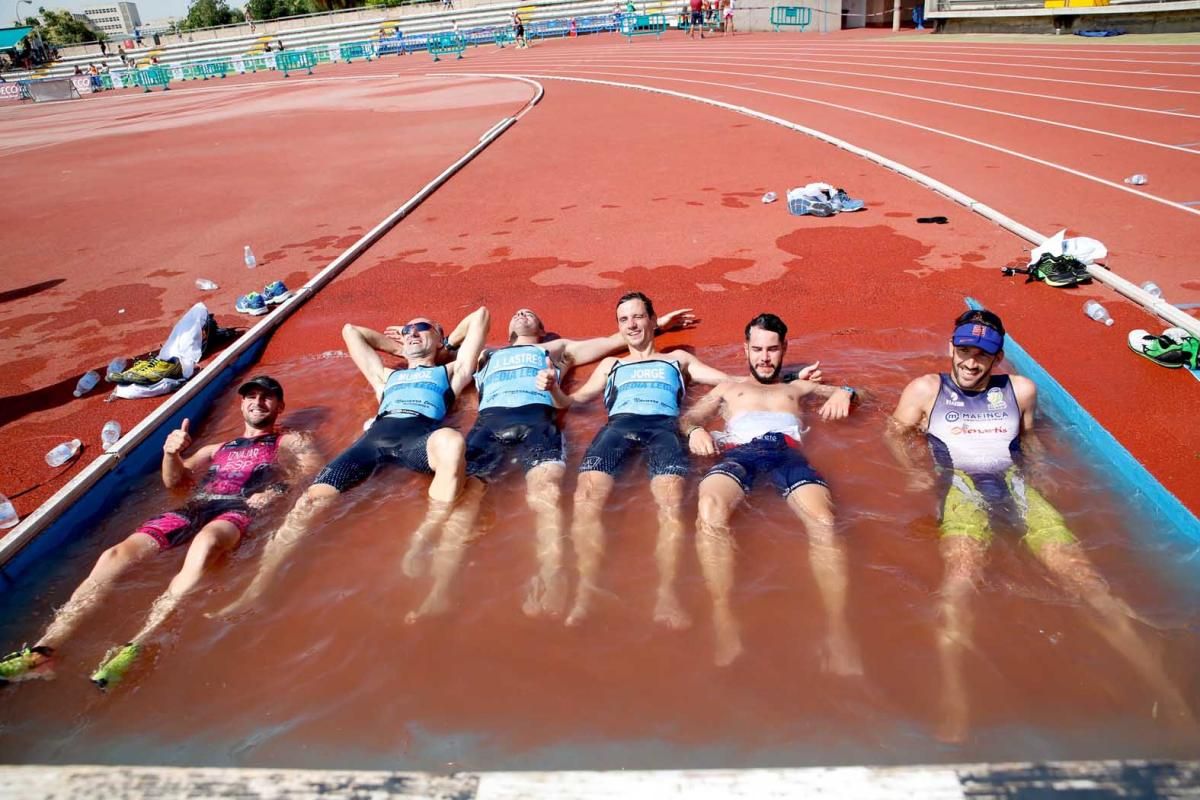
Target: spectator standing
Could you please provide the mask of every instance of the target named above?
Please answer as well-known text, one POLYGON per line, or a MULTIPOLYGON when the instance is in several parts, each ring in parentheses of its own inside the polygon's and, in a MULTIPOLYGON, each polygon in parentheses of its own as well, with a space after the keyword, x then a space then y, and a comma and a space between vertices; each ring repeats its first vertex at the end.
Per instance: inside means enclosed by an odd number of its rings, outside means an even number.
POLYGON ((105 41, 102 38, 99 42, 100 51, 102 55, 107 55, 107 46, 105 41))
POLYGON ((695 38, 697 30, 699 30, 700 38, 704 38, 703 28, 704 18, 704 0, 689 0, 690 14, 689 38, 695 38))

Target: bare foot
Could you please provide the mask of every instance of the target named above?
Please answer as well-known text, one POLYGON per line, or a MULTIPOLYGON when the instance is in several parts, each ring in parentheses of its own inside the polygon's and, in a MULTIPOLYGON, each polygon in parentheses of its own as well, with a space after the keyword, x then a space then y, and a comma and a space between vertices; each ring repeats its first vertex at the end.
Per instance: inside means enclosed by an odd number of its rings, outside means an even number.
POLYGON ((859 676, 863 674, 863 667, 857 646, 848 637, 830 634, 826 642, 823 655, 823 670, 833 674, 843 676, 859 676))
POLYGON ((961 744, 967 740, 968 728, 968 717, 966 707, 954 704, 944 704, 942 717, 935 731, 936 738, 943 743, 952 744, 961 744))
POLYGON ((430 559, 431 545, 428 538, 414 534, 409 547, 403 558, 402 565, 402 571, 405 576, 411 578, 418 578, 424 576, 428 569, 430 559))
POLYGON ((714 662, 716 666, 723 667, 728 666, 742 654, 744 650, 736 623, 728 626, 721 626, 716 629, 716 648, 714 662))
POLYGON ((566 579, 560 571, 548 576, 538 575, 531 578, 527 595, 522 607, 523 612, 529 617, 534 618, 543 616, 552 617, 562 616, 566 602, 566 579))
POLYGON ((419 608, 408 613, 405 618, 405 622, 411 625, 424 618, 443 614, 449 610, 450 605, 447 597, 442 593, 431 592, 419 608))
POLYGON ((673 592, 659 593, 654 613, 654 622, 675 630, 687 629, 692 623, 690 616, 686 612, 673 592))
POLYGON ((565 625, 572 627, 580 625, 588 615, 590 610, 590 600, 591 596, 590 592, 581 587, 578 590, 575 602, 565 621, 565 625))

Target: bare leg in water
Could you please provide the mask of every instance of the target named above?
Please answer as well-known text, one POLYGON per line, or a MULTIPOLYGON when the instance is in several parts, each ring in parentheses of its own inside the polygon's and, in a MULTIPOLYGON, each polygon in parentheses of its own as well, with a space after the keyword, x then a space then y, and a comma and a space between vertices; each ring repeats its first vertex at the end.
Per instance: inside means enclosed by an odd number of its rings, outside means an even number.
POLYGON ((942 538, 939 545, 945 568, 940 594, 940 625, 937 642, 941 668, 942 689, 940 719, 936 734, 941 741, 958 744, 966 739, 969 719, 969 704, 963 667, 964 651, 972 648, 973 624, 974 617, 970 606, 983 572, 987 547, 984 542, 965 535, 955 535, 942 538))
MULTIPOLYGON (((148 557, 157 554, 161 548, 153 538, 143 533, 134 533, 119 543, 105 550, 98 559, 89 575, 76 589, 68 601, 56 612, 55 617, 36 646, 57 650, 76 632, 86 615, 96 608, 111 591, 116 581, 126 570, 148 557)), ((50 677, 50 657, 39 656, 40 662, 34 669, 40 671, 40 677, 50 677)))
POLYGON ((209 616, 229 618, 245 612, 253 605, 270 584, 286 559, 296 546, 311 530, 320 515, 330 507, 340 496, 340 492, 329 484, 318 483, 310 486, 292 508, 279 529, 269 538, 261 558, 258 570, 251 583, 235 601, 209 616))
POLYGON ((424 575, 428 569, 430 554, 437 541, 438 534, 454 512, 461 492, 465 484, 465 441, 459 432, 450 428, 439 428, 430 435, 426 443, 426 456, 434 475, 428 491, 429 503, 425 517, 412 535, 402 562, 402 571, 407 577, 414 578, 424 575))
POLYGON ((743 651, 738 624, 731 607, 731 594, 734 582, 736 551, 729 524, 732 513, 744 498, 744 491, 735 480, 725 475, 716 474, 705 477, 700 483, 696 546, 701 567, 707 587, 713 602, 713 622, 716 641, 715 662, 717 666, 727 666, 739 657, 743 651))
POLYGON ((154 602, 145 625, 131 641, 135 644, 144 644, 160 628, 182 601, 199 583, 207 566, 218 556, 233 549, 241 538, 238 528, 228 521, 216 520, 203 527, 196 535, 189 546, 180 572, 175 575, 165 592, 154 602))
POLYGON ((470 477, 461 496, 443 525, 439 542, 433 552, 429 571, 433 579, 433 585, 420 607, 406 615, 406 622, 412 624, 425 617, 438 615, 446 612, 449 607, 449 588, 460 567, 467 547, 479 535, 477 520, 486 486, 482 481, 470 477))
POLYGON ((656 623, 678 630, 690 627, 691 619, 680 603, 676 590, 679 557, 683 547, 684 529, 682 506, 684 487, 684 477, 676 475, 657 475, 650 480, 651 491, 657 505, 659 526, 655 553, 659 576, 654 617, 656 623))
POLYGON ((563 463, 547 462, 532 467, 526 474, 527 504, 536 516, 536 546, 539 571, 530 581, 528 591, 522 607, 523 612, 530 617, 558 617, 564 613, 567 596, 567 585, 562 566, 563 550, 563 518, 561 506, 561 486, 565 471, 563 463))
POLYGON ((1092 623, 1100 635, 1126 660, 1157 695, 1168 722, 1185 726, 1196 732, 1196 721, 1182 694, 1167 676, 1160 661, 1147 646, 1134 627, 1135 615, 1125 603, 1112 595, 1106 582, 1101 578, 1077 543, 1048 543, 1035 551, 1035 555, 1058 580, 1065 589, 1086 603, 1095 613, 1092 623))
POLYGON ((850 632, 846 614, 848 578, 844 548, 835 531, 832 499, 828 489, 818 484, 806 484, 795 489, 788 496, 788 504, 803 522, 809 539, 810 564, 826 614, 827 631, 824 669, 836 675, 862 675, 862 665, 858 648, 850 632))
POLYGON ((576 556, 579 579, 574 604, 565 622, 569 626, 580 625, 590 612, 592 602, 599 589, 599 572, 605 546, 602 513, 605 503, 614 486, 613 477, 601 471, 589 470, 580 473, 574 500, 574 513, 571 534, 576 556))

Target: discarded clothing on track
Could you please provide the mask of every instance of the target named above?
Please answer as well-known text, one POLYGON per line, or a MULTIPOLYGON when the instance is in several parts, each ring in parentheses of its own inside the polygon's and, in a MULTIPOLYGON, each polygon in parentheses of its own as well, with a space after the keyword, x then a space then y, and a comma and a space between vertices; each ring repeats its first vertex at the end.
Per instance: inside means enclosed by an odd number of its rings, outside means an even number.
POLYGON ((802 187, 789 189, 787 193, 788 210, 793 215, 811 215, 819 217, 829 217, 841 212, 851 212, 865 209, 864 201, 849 197, 844 190, 825 183, 815 182, 802 187))

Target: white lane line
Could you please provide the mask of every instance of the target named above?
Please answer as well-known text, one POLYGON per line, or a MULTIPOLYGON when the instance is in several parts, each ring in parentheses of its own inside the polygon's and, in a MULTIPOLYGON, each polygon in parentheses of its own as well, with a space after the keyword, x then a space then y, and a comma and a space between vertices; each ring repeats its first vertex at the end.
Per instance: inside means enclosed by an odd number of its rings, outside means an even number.
MULTIPOLYGON (((1172 94, 1200 95, 1200 90, 1179 89, 1160 86, 1151 87, 1123 84, 1104 83, 1093 81, 1036 76, 1018 73, 988 72, 972 70, 971 74, 979 77, 990 78, 1009 78, 1026 81, 1033 80, 1094 88, 1140 91, 1149 91, 1172 94)), ((963 70, 939 67, 903 65, 903 70, 959 75, 963 74, 963 70)), ((779 56, 739 55, 735 53, 730 58, 755 59, 780 64, 779 56)), ((628 49, 602 47, 594 50, 605 52, 620 52, 627 57, 631 55, 628 49)), ((671 49, 668 54, 684 54, 690 57, 695 57, 695 50, 679 49, 671 49)), ((876 65, 856 63, 857 68, 876 66, 880 69, 895 69, 897 65, 889 64, 876 65)), ((569 58, 582 59, 592 54, 569 54, 569 58)), ((564 53, 545 53, 542 58, 550 59, 557 55, 568 55, 564 53)), ((828 59, 811 59, 812 63, 829 64, 828 59)), ((810 59, 792 59, 796 61, 810 61, 810 59)), ((523 63, 528 63, 531 59, 526 59, 523 63)))
MULTIPOLYGON (((768 76, 761 73, 750 73, 727 70, 707 70, 690 67, 675 68, 651 65, 651 69, 692 74, 711 74, 783 81, 839 89, 843 89, 893 97, 1006 117, 1032 123, 1108 137, 1138 144, 1161 148, 1190 155, 1200 154, 1189 148, 1093 128, 1050 120, 1044 118, 932 98, 924 96, 815 80, 778 76, 768 76)), ((639 64, 625 64, 610 63, 601 65, 611 69, 633 70, 648 68, 639 64)))
MULTIPOLYGON (((700 60, 669 58, 638 58, 638 62, 653 66, 663 63, 698 65, 721 67, 727 65, 751 68, 759 67, 797 72, 810 72, 859 77, 884 81, 901 81, 941 87, 954 87, 976 92, 980 91, 1051 100, 1057 103, 1069 102, 1105 108, 1171 116, 1200 120, 1200 114, 1183 113, 1183 108, 1166 110, 1104 102, 1064 96, 973 85, 921 78, 905 77, 885 74, 848 71, 844 69, 824 69, 816 67, 801 67, 778 64, 761 64, 745 63, 744 59, 720 59, 709 55, 700 60)), ((533 59, 522 63, 544 64, 559 66, 569 66, 561 62, 533 59)), ((602 59, 588 59, 587 64, 603 63, 602 59)), ((829 64, 826 60, 812 63, 829 64)), ((779 77, 771 74, 762 77, 779 77)))
MULTIPOLYGON (((1189 214, 1200 216, 1200 210, 1163 198, 1047 160, 977 139, 879 113, 812 98, 731 84, 640 74, 631 74, 580 70, 586 74, 609 75, 622 78, 640 78, 717 87, 778 97, 835 109, 883 120, 984 148, 1097 183, 1189 214)), ((530 74, 522 72, 518 74, 537 79, 550 79, 575 80, 579 82, 618 85, 622 87, 684 96, 721 107, 739 109, 740 107, 698 95, 689 95, 660 87, 551 74, 530 74)), ((861 148, 846 144, 832 136, 767 114, 746 110, 752 115, 796 129, 851 150, 874 160, 884 158, 861 148)))

